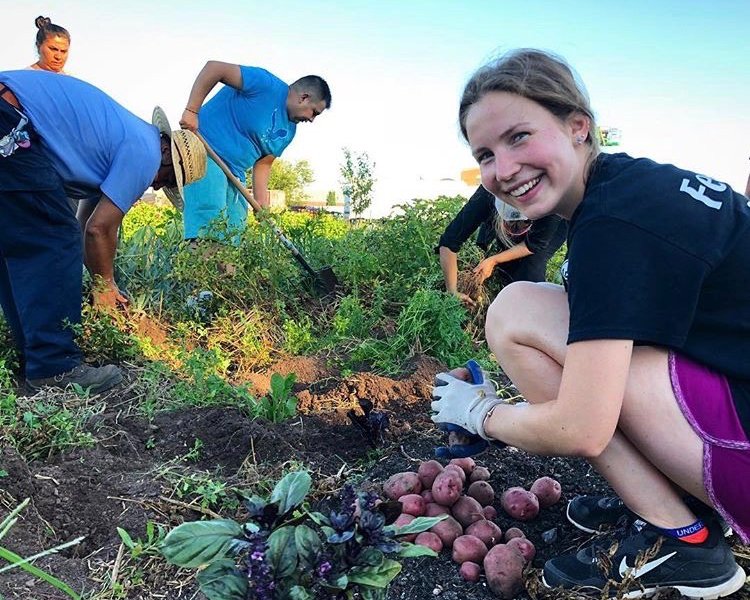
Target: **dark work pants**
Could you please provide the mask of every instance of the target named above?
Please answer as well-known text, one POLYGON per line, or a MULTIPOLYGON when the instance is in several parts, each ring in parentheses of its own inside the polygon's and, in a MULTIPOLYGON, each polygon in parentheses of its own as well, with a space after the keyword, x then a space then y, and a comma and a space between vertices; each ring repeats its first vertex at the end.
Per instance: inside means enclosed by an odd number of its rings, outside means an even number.
MULTIPOLYGON (((0 303, 17 345, 25 360, 27 379, 35 379, 53 376, 77 366, 83 359, 74 339, 74 334, 68 325, 80 323, 81 314, 82 256, 80 229, 69 204, 60 177, 43 151, 38 137, 27 125, 32 137, 30 147, 17 149, 10 157, 0 157, 0 303)), ((19 114, 9 105, 0 99, 0 138, 18 124, 19 114)))

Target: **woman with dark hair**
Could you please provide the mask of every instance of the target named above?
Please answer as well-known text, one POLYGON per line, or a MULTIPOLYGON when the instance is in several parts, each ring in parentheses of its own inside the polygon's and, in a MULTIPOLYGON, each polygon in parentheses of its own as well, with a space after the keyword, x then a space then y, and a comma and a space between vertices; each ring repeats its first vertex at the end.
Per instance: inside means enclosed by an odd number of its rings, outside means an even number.
POLYGON ((53 23, 46 17, 40 16, 35 19, 35 24, 37 28, 36 45, 39 57, 37 62, 28 67, 32 69, 48 71, 65 74, 64 68, 67 61, 70 43, 70 34, 66 29, 53 23))

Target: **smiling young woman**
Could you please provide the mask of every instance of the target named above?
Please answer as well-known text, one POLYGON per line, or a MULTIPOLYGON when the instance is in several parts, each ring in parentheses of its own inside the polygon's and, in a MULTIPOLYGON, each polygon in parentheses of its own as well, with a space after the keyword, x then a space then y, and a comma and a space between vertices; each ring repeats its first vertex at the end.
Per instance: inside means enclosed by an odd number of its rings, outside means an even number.
POLYGON ((528 402, 518 405, 503 404, 467 382, 464 370, 455 370, 433 404, 435 423, 455 423, 477 434, 539 454, 584 456, 610 484, 620 499, 580 498, 569 504, 568 515, 573 524, 589 531, 627 516, 629 527, 616 534, 618 544, 598 544, 546 562, 543 581, 549 586, 605 588, 607 581, 635 580, 646 594, 660 587, 675 587, 687 597, 719 598, 742 588, 746 577, 723 538, 720 517, 746 542, 750 542, 750 343, 750 294, 746 257, 750 255, 750 202, 725 184, 696 173, 623 154, 599 154, 594 116, 583 87, 563 60, 538 50, 517 50, 478 70, 465 88, 459 111, 460 126, 480 167, 483 186, 533 220, 555 213, 570 221, 565 287, 519 281, 504 288, 487 312, 486 338, 501 366, 528 402), (648 562, 635 568, 637 555, 651 549, 648 562), (613 548, 606 565, 598 559, 601 549, 613 548))

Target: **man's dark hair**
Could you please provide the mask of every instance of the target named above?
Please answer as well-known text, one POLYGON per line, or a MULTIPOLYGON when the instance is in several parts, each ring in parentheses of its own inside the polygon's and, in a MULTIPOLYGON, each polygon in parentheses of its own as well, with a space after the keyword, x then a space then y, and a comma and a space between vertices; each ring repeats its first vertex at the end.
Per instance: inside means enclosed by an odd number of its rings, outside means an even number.
POLYGON ((294 82, 291 86, 295 91, 300 92, 308 93, 316 98, 325 102, 326 108, 330 108, 331 102, 331 94, 330 89, 327 83, 322 77, 315 75, 307 75, 294 82))

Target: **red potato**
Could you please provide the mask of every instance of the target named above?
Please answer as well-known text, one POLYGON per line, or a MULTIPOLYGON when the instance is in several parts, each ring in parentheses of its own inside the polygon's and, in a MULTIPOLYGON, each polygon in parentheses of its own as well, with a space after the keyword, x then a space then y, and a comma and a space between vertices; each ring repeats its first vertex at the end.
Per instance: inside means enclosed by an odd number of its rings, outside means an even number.
POLYGON ((497 517, 497 510, 493 507, 495 506, 485 506, 483 509, 483 513, 486 519, 490 521, 494 521, 497 517))
POLYGON ((467 561, 478 563, 482 562, 488 550, 485 544, 477 537, 470 535, 462 535, 455 540, 452 547, 452 558, 455 563, 462 564, 467 561))
POLYGON ((449 516, 436 524, 429 530, 437 535, 443 543, 444 547, 452 548, 454 541, 463 534, 463 530, 460 524, 454 518, 449 516))
POLYGON ((500 543, 489 550, 483 561, 483 565, 488 584, 493 593, 506 600, 514 598, 521 590, 523 586, 523 570, 525 565, 524 558, 517 549, 500 543))
POLYGON ((418 534, 415 539, 414 543, 431 549, 438 553, 443 549, 443 543, 439 536, 433 532, 429 531, 425 531, 418 534))
POLYGON ((384 484, 384 494, 391 500, 397 500, 401 497, 408 494, 419 494, 422 490, 422 485, 416 472, 402 472, 392 475, 384 484))
POLYGON ((431 489, 426 489, 421 492, 421 495, 425 501, 425 503, 433 503, 434 499, 432 494, 431 489))
POLYGON ((439 516, 444 514, 451 515, 450 508, 446 507, 433 502, 434 503, 426 503, 424 516, 429 517, 439 516))
POLYGON ((530 491, 537 496, 541 508, 546 508, 553 505, 560 500, 562 493, 560 483, 553 478, 545 476, 538 479, 531 486, 530 491))
POLYGON ((469 457, 464 457, 462 458, 455 458, 450 461, 448 465, 455 465, 460 467, 464 472, 467 477, 471 474, 476 467, 476 464, 473 458, 469 457))
POLYGON ((512 487, 503 492, 501 499, 501 505, 505 512, 513 518, 524 521, 532 519, 538 515, 539 509, 539 502, 536 496, 530 492, 520 487, 512 487))
POLYGON ((490 484, 485 481, 476 481, 471 483, 467 491, 467 495, 477 500, 483 508, 493 503, 495 495, 494 490, 490 484))
POLYGON ((459 571, 459 575, 466 581, 475 583, 479 581, 481 573, 481 568, 479 564, 469 561, 465 561, 467 562, 462 563, 459 571))
POLYGON ((480 466, 476 466, 469 476, 469 482, 472 483, 476 481, 486 481, 490 479, 490 473, 488 469, 484 467, 480 466))
POLYGON ((457 473, 461 480, 462 486, 466 481, 466 475, 464 470, 460 466, 453 464, 449 464, 444 468, 443 472, 448 472, 452 471, 457 473))
POLYGON ((470 524, 464 532, 468 535, 472 535, 482 540, 488 548, 502 542, 502 530, 498 525, 491 521, 484 519, 470 524))
MULTIPOLYGON (((402 513, 396 520, 393 525, 397 528, 402 527, 412 522, 416 517, 410 514, 402 513)), ((414 542, 418 534, 406 534, 398 536, 401 541, 414 542)))
POLYGON ((511 527, 506 530, 504 536, 506 543, 512 539, 520 537, 521 538, 526 538, 525 533, 520 529, 515 527, 511 527))
POLYGON ((465 527, 477 521, 485 519, 482 507, 477 500, 469 496, 461 496, 451 508, 451 511, 455 519, 464 527, 465 527))
POLYGON ((423 516, 427 505, 421 495, 417 494, 408 494, 397 499, 402 505, 402 513, 409 514, 415 516, 423 516))
POLYGON ((507 541, 507 546, 516 548, 524 558, 526 564, 530 564, 534 559, 536 552, 534 544, 528 539, 524 537, 515 537, 507 541))
POLYGON ((439 473, 443 471, 443 467, 437 460, 430 460, 421 463, 418 469, 418 474, 424 490, 431 488, 435 478, 439 473))
POLYGON ((463 483, 456 471, 457 467, 450 469, 446 469, 437 476, 432 487, 432 492, 435 502, 444 506, 452 506, 460 498, 463 488, 463 483))

